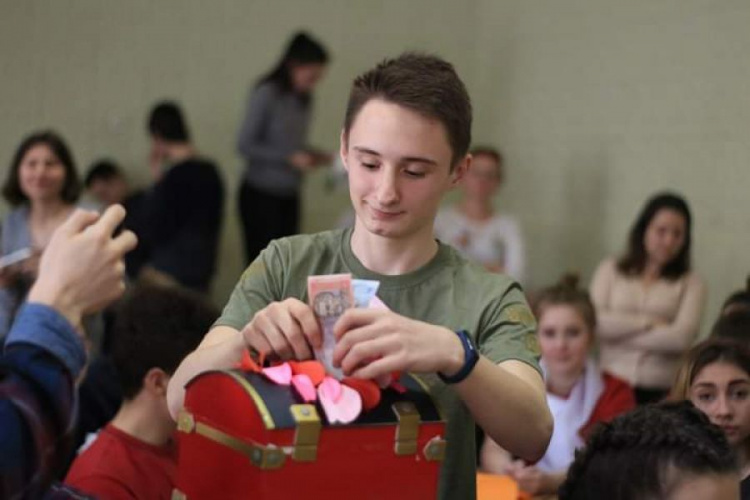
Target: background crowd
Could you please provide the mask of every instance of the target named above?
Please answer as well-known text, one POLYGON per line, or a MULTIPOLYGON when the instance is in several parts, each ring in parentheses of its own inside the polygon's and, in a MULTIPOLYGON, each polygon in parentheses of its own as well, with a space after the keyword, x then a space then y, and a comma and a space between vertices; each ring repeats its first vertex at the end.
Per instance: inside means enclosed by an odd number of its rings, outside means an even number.
MULTIPOLYGON (((83 240, 77 254, 61 234, 86 236, 87 227, 106 225, 108 251, 123 262, 125 299, 108 307, 90 297, 97 283, 77 284, 86 307, 75 307, 72 337, 74 366, 50 369, 67 372, 67 390, 78 392, 78 420, 68 422, 69 404, 59 399, 55 417, 29 430, 35 437, 74 427, 64 458, 49 463, 22 452, 17 460, 42 463, 42 475, 16 476, 5 489, 31 481, 40 488, 54 478, 85 493, 123 499, 123 480, 110 471, 119 470, 133 497, 146 499, 151 491, 170 491, 174 472, 173 423, 165 405, 166 384, 179 363, 196 346, 219 313, 216 304, 224 304, 221 268, 247 264, 273 239, 311 229, 333 228, 342 209, 325 198, 341 197, 340 191, 326 191, 320 180, 336 177, 335 138, 311 133, 315 111, 327 116, 328 94, 316 92, 321 82, 339 72, 338 61, 353 57, 340 48, 334 53, 316 36, 300 31, 287 40, 280 53, 275 47, 266 51, 277 60, 251 78, 235 132, 235 174, 197 147, 205 141, 192 131, 207 128, 192 113, 189 98, 165 88, 168 98, 142 103, 141 125, 124 132, 143 141, 144 157, 122 159, 105 146, 86 146, 89 167, 76 162, 77 148, 63 124, 42 121, 27 129, 15 129, 14 151, 8 150, 2 192, 6 205, 0 234, 0 256, 18 258, 0 268, 0 338, 15 361, 2 362, 6 371, 40 354, 19 349, 34 322, 55 325, 54 312, 33 307, 34 297, 48 297, 52 273, 66 267, 62 256, 56 261, 46 252, 84 259, 83 240), (81 214, 77 207, 101 212, 101 219, 81 214), (113 205, 123 205, 127 214, 112 216, 113 205), (141 164, 140 171, 124 167, 122 162, 141 164), (221 239, 229 231, 243 237, 221 239)), ((631 436, 642 433, 638 446, 659 449, 653 456, 689 473, 739 474, 745 499, 750 494, 750 407, 750 267, 747 260, 730 258, 745 239, 748 225, 734 227, 736 242, 706 228, 717 212, 706 210, 705 196, 675 171, 636 196, 627 184, 609 205, 607 191, 595 199, 574 182, 586 183, 605 174, 570 180, 548 175, 537 182, 571 187, 565 213, 528 219, 520 209, 519 193, 531 196, 532 188, 513 189, 533 177, 531 162, 514 162, 525 142, 480 118, 475 135, 484 141, 472 147, 474 162, 453 199, 442 208, 435 223, 435 236, 491 272, 507 274, 522 284, 536 314, 548 403, 556 423, 548 452, 535 465, 518 460, 478 432, 483 444, 477 461, 482 471, 511 476, 523 490, 533 494, 561 493, 561 498, 596 498, 595 489, 580 497, 596 475, 610 472, 591 467, 596 453, 626 453, 631 436), (600 230, 580 211, 616 212, 631 222, 600 230), (559 229, 539 222, 545 220, 572 220, 566 236, 576 244, 560 243, 559 229), (713 250, 722 261, 722 280, 701 265, 713 250), (540 225, 556 236, 550 240, 540 239, 540 225), (731 289, 711 287, 732 276, 731 289), (601 245, 602 232, 618 244, 601 245), (686 448, 698 450, 693 464, 686 448), (577 248, 587 249, 566 261, 577 248)), ((657 494, 661 478, 647 474, 619 479, 644 485, 633 495, 657 494)), ((747 200, 716 195, 716 186, 710 187, 711 204, 746 213, 747 200)), ((23 445, 3 451, 3 475, 17 463, 8 458, 23 445)), ((70 320, 70 315, 47 299, 40 300, 70 320)), ((644 471, 660 470, 657 463, 644 462, 644 471)), ((557 205, 531 202, 541 210, 557 205)), ((93 269, 79 271, 90 278, 93 269)))

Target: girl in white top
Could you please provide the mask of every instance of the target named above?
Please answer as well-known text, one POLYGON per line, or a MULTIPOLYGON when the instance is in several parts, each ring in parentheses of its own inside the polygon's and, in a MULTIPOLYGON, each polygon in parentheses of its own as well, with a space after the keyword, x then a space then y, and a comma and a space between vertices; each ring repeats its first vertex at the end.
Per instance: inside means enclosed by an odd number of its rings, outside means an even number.
POLYGON ((706 294, 704 281, 690 269, 691 217, 687 204, 681 197, 668 193, 662 193, 649 200, 632 229, 627 254, 619 260, 607 259, 597 269, 591 285, 591 293, 599 319, 597 333, 600 344, 600 361, 602 368, 625 380, 634 387, 638 403, 642 404, 661 399, 670 387, 681 357, 693 343, 698 332, 706 294))
POLYGON ((457 205, 441 210, 435 222, 435 233, 438 239, 456 248, 468 258, 481 264, 491 271, 504 273, 523 283, 525 276, 525 263, 524 246, 519 225, 515 218, 507 215, 500 215, 495 212, 492 201, 503 180, 502 157, 498 151, 485 147, 472 150, 473 163, 461 182, 462 198, 457 205))

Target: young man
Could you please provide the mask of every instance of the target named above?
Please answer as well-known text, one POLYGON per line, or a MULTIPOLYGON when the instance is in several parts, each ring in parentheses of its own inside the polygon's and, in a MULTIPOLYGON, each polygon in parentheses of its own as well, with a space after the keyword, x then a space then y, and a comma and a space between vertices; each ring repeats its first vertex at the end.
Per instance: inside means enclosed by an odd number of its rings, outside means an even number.
POLYGON ((495 440, 521 458, 532 461, 542 456, 550 439, 552 423, 538 366, 534 321, 518 285, 505 276, 487 273, 480 267, 469 263, 450 247, 438 243, 433 236, 433 223, 441 198, 469 168, 471 106, 465 88, 451 65, 435 57, 408 54, 385 62, 354 80, 341 137, 341 156, 349 174, 351 199, 356 213, 355 228, 276 240, 245 271, 222 315, 196 351, 185 359, 170 383, 168 396, 173 417, 182 405, 185 383, 202 370, 231 367, 248 347, 286 359, 312 357, 312 347, 321 345, 321 333, 311 308, 305 303, 307 276, 347 272, 356 277, 381 281, 378 295, 392 310, 349 309, 336 324, 337 346, 333 357, 347 375, 371 379, 396 370, 422 373, 448 418, 448 448, 440 479, 440 499, 475 497, 475 421, 495 440), (480 355, 470 348, 469 340, 477 346, 480 355))
POLYGON ((124 401, 114 419, 102 429, 94 442, 74 462, 66 478, 66 483, 85 493, 112 500, 139 498, 170 499, 176 470, 176 451, 172 437, 175 427, 167 409, 166 392, 169 378, 181 360, 198 345, 205 332, 218 315, 218 311, 198 295, 175 288, 147 286, 135 290, 120 308, 114 325, 112 355, 124 396, 124 401))
POLYGON ((200 157, 190 141, 190 136, 180 108, 175 103, 163 102, 153 108, 147 123, 152 145, 150 162, 155 184, 146 195, 143 217, 144 239, 150 253, 148 264, 151 274, 202 292, 207 291, 214 272, 218 240, 221 228, 224 199, 224 190, 216 165, 212 162, 200 157))

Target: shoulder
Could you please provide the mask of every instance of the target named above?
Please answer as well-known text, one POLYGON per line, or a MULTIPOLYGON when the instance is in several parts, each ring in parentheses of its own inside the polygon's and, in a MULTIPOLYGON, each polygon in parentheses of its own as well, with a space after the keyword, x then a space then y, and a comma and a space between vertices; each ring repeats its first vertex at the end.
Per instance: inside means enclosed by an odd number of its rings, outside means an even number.
POLYGON ((270 243, 268 248, 282 255, 293 257, 297 257, 306 256, 310 257, 340 251, 342 240, 347 229, 342 228, 311 234, 305 234, 295 235, 274 240, 270 243))
POLYGON ((127 454, 128 446, 115 435, 108 431, 106 426, 92 444, 75 459, 66 479, 66 483, 79 487, 83 486, 83 482, 115 481, 127 474, 130 469, 128 460, 124 459, 127 454))
POLYGON ((7 213, 3 219, 3 228, 7 227, 10 228, 18 227, 27 223, 29 214, 29 210, 27 205, 22 205, 13 209, 8 213, 7 213))
POLYGON ((682 277, 688 287, 703 290, 706 288, 706 283, 702 276, 695 271, 696 270, 691 270, 682 277))
POLYGON ((280 96, 282 92, 278 85, 273 82, 269 81, 264 81, 255 86, 252 90, 251 95, 252 99, 259 100, 271 100, 276 99, 280 96))
POLYGON ((619 271, 617 263, 617 257, 611 256, 606 258, 599 263, 595 272, 597 276, 604 275, 611 276, 619 275, 623 274, 619 271))

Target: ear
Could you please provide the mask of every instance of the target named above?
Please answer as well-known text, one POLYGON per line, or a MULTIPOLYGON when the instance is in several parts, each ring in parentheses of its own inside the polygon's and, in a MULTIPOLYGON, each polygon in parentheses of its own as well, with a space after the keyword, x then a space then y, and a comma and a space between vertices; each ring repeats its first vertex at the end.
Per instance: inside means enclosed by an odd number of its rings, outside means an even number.
POLYGON ((451 188, 456 187, 458 183, 459 183, 471 166, 472 161, 473 159, 471 154, 467 154, 464 158, 461 159, 455 167, 451 175, 451 188))
POLYGON ((348 173, 349 170, 348 161, 348 139, 346 131, 343 128, 340 135, 340 147, 339 154, 345 169, 348 173))
POLYGON ((149 370, 144 377, 143 382, 143 388, 150 394, 155 396, 166 397, 168 382, 169 384, 170 377, 166 372, 159 368, 154 367, 149 370))

